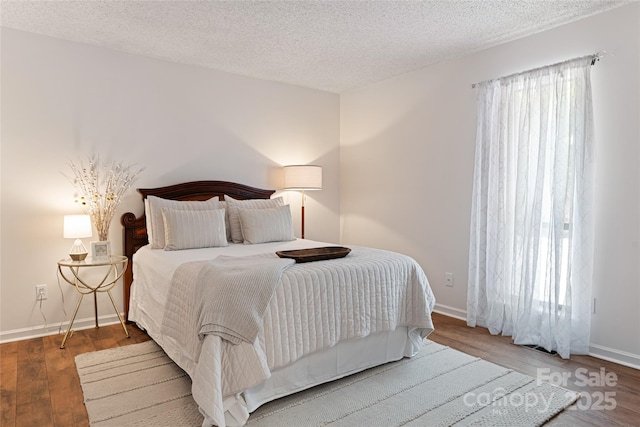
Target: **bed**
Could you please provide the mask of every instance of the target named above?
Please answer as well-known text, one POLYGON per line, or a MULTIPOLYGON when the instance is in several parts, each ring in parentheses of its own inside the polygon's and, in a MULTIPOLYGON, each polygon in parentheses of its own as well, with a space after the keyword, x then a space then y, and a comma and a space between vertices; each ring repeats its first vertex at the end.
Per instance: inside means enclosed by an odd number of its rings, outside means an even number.
POLYGON ((145 205, 145 215, 126 213, 120 218, 124 228, 124 253, 130 261, 124 276, 124 305, 126 318, 143 328, 192 379, 192 394, 204 417, 204 426, 242 425, 259 406, 274 399, 381 364, 415 355, 433 328, 431 314, 435 300, 423 270, 413 259, 393 252, 354 246, 345 258, 305 263, 277 257, 275 252, 329 246, 326 242, 294 239, 288 206, 272 196, 274 191, 223 181, 198 181, 151 189, 139 189, 145 205), (243 298, 249 298, 250 314, 227 315, 227 305, 243 298), (217 223, 209 238, 205 232, 192 233, 202 218, 209 224, 217 223), (158 230, 158 207, 164 205, 161 218, 166 230, 158 230), (202 300, 213 300, 209 307, 200 307, 202 300), (196 292, 219 292, 205 298, 196 292), (219 244, 205 244, 202 248, 202 239, 219 244), (245 234, 238 241, 237 229, 245 234), (167 241, 157 240, 162 233, 167 241), (245 284, 254 288, 243 291, 245 284), (246 292, 239 297, 233 292, 246 292))

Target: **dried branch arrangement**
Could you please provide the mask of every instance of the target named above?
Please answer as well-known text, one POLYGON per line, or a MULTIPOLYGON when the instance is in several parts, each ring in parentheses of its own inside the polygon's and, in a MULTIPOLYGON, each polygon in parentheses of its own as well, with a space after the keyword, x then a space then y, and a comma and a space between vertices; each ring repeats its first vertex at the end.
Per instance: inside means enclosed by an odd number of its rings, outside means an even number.
POLYGON ((98 237, 100 241, 108 240, 108 235, 110 224, 122 197, 137 178, 142 169, 136 169, 131 165, 125 166, 121 163, 112 163, 108 166, 101 166, 97 157, 90 157, 87 162, 69 162, 73 175, 67 177, 76 188, 78 192, 75 202, 79 204, 86 213, 91 215, 92 221, 98 233, 98 237))

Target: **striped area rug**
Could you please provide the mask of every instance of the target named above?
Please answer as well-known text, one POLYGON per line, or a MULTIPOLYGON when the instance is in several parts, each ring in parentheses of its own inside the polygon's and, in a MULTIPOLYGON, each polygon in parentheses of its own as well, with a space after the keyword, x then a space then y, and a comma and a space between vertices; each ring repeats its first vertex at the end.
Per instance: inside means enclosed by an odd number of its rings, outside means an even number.
MULTIPOLYGON (((247 425, 255 427, 279 426, 449 426, 453 425, 494 426, 540 426, 577 400, 577 393, 547 384, 538 384, 535 379, 427 340, 425 345, 417 356, 381 366, 268 403, 252 413, 247 425)), ((153 341, 79 355, 76 362, 91 426, 200 426, 203 419, 191 397, 189 377, 169 359, 153 341)))

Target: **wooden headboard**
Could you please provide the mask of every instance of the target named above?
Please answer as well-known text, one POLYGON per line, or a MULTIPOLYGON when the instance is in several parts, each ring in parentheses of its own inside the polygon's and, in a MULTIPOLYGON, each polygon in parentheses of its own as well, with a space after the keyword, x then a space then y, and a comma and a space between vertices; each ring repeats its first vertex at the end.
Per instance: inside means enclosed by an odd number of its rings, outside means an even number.
MULTIPOLYGON (((228 195, 235 199, 268 199, 276 190, 259 189, 241 184, 223 181, 193 181, 164 187, 147 189, 138 189, 144 200, 150 195, 173 200, 206 200, 217 195, 224 201, 224 195, 228 195)), ((138 249, 148 243, 146 220, 144 213, 139 217, 130 212, 121 215, 121 223, 124 227, 123 246, 123 253, 129 261, 123 277, 124 282, 123 289, 125 320, 128 319, 130 291, 133 280, 132 263, 132 256, 138 249)))

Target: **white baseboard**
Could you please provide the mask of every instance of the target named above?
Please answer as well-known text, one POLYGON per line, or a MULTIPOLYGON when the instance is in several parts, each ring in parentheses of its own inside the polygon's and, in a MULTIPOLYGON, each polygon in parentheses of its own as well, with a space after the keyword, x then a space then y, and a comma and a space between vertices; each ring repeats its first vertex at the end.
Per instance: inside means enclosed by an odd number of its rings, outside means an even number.
POLYGON ((640 355, 635 354, 595 344, 590 344, 589 349, 589 355, 600 359, 612 362, 640 370, 640 355))
POLYGON ((458 309, 454 307, 444 305, 436 303, 433 311, 440 314, 466 321, 466 311, 458 309))
MULTIPOLYGON (((58 334, 64 334, 70 321, 66 321, 56 323, 6 331, 0 333, 0 344, 10 342, 58 334)), ((90 318, 75 319, 73 327, 73 330, 79 330, 95 328, 95 317, 88 317, 90 318)), ((98 317, 100 327, 119 323, 118 317, 114 314, 113 314, 98 317)))
MULTIPOLYGON (((640 355, 635 354, 595 344, 590 344, 589 355, 596 358, 608 361, 640 370, 640 355)), ((466 311, 452 307, 436 303, 433 311, 440 314, 466 321, 466 311)))

